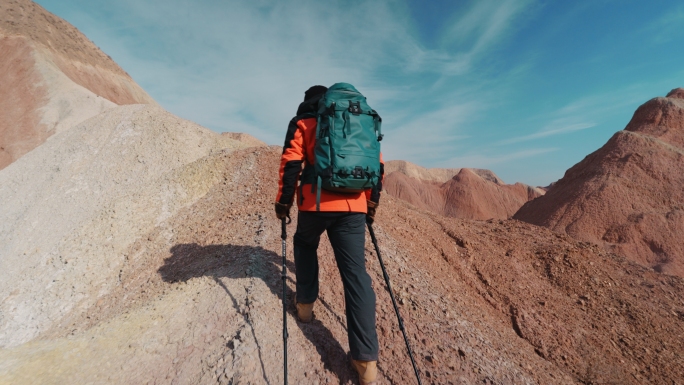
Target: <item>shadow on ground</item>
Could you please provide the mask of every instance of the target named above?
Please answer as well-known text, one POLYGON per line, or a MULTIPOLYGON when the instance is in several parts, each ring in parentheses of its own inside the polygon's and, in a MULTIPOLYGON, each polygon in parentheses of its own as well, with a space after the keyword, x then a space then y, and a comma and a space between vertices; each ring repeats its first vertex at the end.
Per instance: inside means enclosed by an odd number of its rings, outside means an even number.
MULTIPOLYGON (((171 256, 164 260, 164 264, 158 271, 164 281, 169 283, 184 282, 192 278, 204 276, 213 278, 226 292, 231 298, 236 311, 240 312, 240 307, 236 300, 222 282, 221 278, 235 279, 253 277, 262 279, 274 295, 282 299, 282 282, 281 277, 282 257, 272 251, 259 247, 232 245, 212 245, 204 246, 193 244, 178 244, 171 248, 171 256)), ((342 383, 346 383, 355 377, 349 364, 349 357, 329 329, 318 320, 314 320, 311 324, 296 323, 306 337, 316 348, 325 369, 335 374, 342 383)), ((286 294, 288 301, 288 312, 294 316, 294 293, 288 286, 286 294)), ((331 308, 326 302, 319 298, 318 302, 332 312, 331 308)), ((287 260, 288 271, 294 271, 294 263, 287 260)), ((265 369, 262 361, 262 370, 266 381, 265 369)), ((274 317, 281 317, 282 312, 274 315, 274 317)), ((245 315, 246 322, 251 323, 247 315, 245 315)), ((258 345, 258 339, 254 336, 258 345)), ((261 347, 259 353, 261 359, 261 347)))

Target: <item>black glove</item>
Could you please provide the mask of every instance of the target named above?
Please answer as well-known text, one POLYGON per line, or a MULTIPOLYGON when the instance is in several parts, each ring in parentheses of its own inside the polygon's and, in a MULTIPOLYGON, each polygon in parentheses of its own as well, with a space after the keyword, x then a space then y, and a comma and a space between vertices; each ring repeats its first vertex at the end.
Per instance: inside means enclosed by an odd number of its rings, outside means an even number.
POLYGON ((282 220, 282 219, 291 217, 290 216, 290 211, 292 204, 285 205, 278 202, 276 202, 275 205, 275 211, 277 218, 282 220))
POLYGON ((373 223, 377 208, 379 204, 370 200, 367 200, 367 207, 366 222, 370 225, 374 224, 373 223))

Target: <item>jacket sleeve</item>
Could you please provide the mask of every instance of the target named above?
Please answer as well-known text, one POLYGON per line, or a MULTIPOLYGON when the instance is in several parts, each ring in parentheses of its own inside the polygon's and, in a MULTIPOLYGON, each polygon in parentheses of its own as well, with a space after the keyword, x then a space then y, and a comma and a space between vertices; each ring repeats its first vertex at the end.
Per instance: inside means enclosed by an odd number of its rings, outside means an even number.
POLYGON ((299 125, 299 119, 293 118, 289 123, 282 154, 279 171, 279 187, 276 199, 277 202, 288 205, 293 203, 296 188, 302 169, 302 165, 306 156, 305 152, 303 131, 299 125))
POLYGON ((366 195, 366 199, 374 202, 379 203, 381 193, 382 189, 382 185, 384 177, 384 162, 381 153, 380 155, 380 173, 381 173, 378 185, 371 189, 365 191, 366 195))

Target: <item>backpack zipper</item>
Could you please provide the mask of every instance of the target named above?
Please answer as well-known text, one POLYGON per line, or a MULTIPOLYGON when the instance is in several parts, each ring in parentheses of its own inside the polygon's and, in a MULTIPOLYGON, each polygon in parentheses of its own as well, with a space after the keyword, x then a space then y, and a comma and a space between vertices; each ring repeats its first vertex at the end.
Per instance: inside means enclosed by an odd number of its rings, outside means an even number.
POLYGON ((351 94, 358 95, 362 95, 358 92, 342 90, 334 90, 330 92, 332 93, 336 93, 335 92, 351 94))

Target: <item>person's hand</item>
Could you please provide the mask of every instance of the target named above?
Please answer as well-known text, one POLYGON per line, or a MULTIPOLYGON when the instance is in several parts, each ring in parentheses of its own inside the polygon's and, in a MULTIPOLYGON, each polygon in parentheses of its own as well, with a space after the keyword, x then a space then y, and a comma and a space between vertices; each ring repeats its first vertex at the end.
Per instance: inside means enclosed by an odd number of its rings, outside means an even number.
POLYGON ((367 207, 366 222, 370 225, 374 224, 373 223, 377 208, 379 204, 370 200, 367 200, 367 207))
POLYGON ((277 218, 283 220, 281 219, 289 218, 290 214, 290 211, 292 204, 285 205, 278 202, 276 202, 275 205, 275 211, 277 218))

